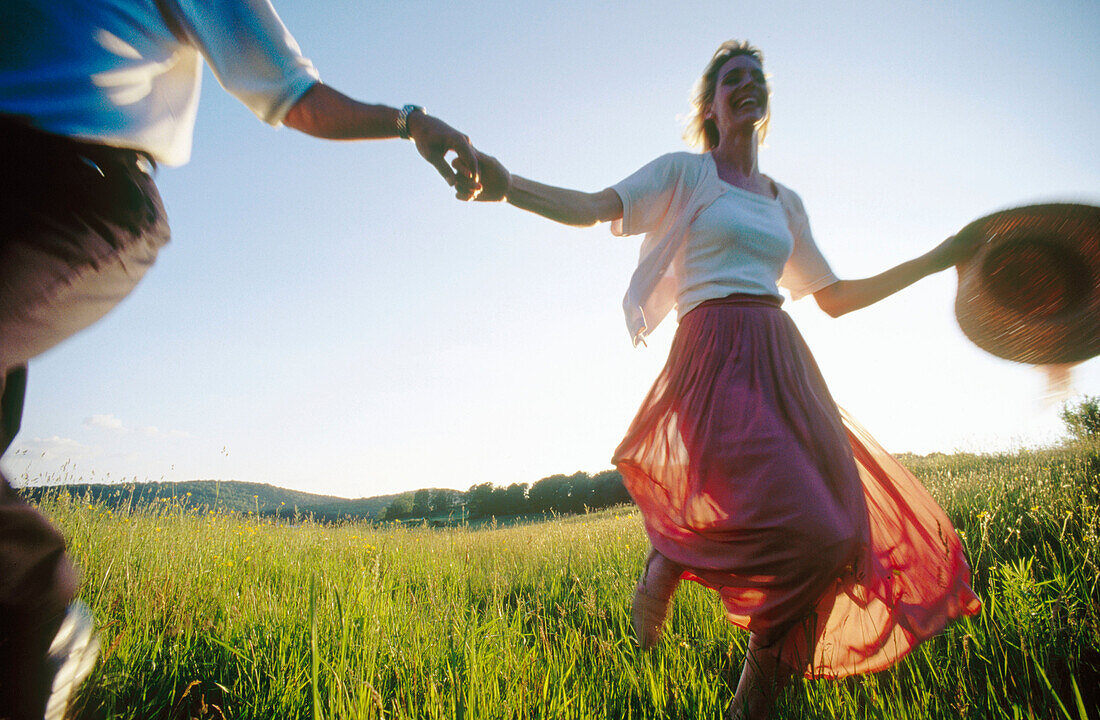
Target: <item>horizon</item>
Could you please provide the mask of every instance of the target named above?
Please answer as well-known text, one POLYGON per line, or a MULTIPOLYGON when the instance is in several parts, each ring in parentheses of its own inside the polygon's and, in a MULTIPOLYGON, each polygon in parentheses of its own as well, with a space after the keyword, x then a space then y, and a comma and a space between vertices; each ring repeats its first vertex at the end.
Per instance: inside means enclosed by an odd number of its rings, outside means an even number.
MULTIPOLYGON (((267 487, 279 490, 351 501, 393 497, 415 493, 422 490, 436 491, 440 490, 467 493, 474 485, 463 489, 443 486, 416 487, 372 495, 352 496, 312 491, 260 481, 210 478, 192 478, 176 480, 145 480, 123 479, 112 481, 89 481, 85 480, 65 481, 60 480, 29 484, 13 481, 12 485, 17 489, 26 488, 41 488, 70 487, 82 485, 97 486, 158 485, 178 485, 202 483, 234 483, 267 487)), ((1060 449, 1069 440, 1068 436, 1047 445, 1014 448, 989 452, 956 451, 949 453, 934 451, 926 453, 901 452, 890 454, 904 463, 907 458, 926 459, 935 459, 939 457, 983 457, 996 458, 1026 453, 1060 449)), ((517 484, 530 486, 541 480, 559 477, 569 477, 578 473, 583 473, 591 477, 610 470, 618 472, 615 467, 609 467, 602 470, 577 470, 571 473, 565 472, 552 473, 532 481, 516 481, 517 484)), ((494 484, 495 489, 508 487, 494 484)))

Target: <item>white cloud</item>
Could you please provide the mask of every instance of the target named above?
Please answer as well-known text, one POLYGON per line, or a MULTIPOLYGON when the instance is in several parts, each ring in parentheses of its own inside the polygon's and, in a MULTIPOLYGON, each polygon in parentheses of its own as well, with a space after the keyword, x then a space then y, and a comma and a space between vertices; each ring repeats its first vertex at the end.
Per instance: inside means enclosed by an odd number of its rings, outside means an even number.
POLYGON ((146 426, 141 429, 141 433, 148 437, 158 439, 188 439, 192 437, 189 433, 177 430, 171 430, 163 431, 155 426, 146 426))
POLYGON ((99 428, 117 434, 127 434, 135 432, 148 438, 164 440, 165 439, 189 439, 193 436, 187 432, 176 430, 162 430, 156 426, 143 426, 135 430, 126 425, 122 420, 111 414, 97 414, 86 418, 83 423, 86 427, 99 428))
POLYGON ((32 461, 40 460, 51 461, 68 460, 93 454, 93 448, 72 439, 53 436, 48 438, 39 438, 17 441, 13 446, 10 454, 15 458, 21 458, 32 461))
POLYGON ((97 482, 97 473, 91 466, 102 463, 103 449, 97 446, 90 446, 72 439, 58 436, 45 438, 37 437, 31 439, 17 440, 3 458, 3 470, 7 477, 18 485, 87 482, 97 482))
POLYGON ((90 427, 96 427, 119 433, 125 433, 127 430, 121 420, 113 415, 109 414, 97 414, 89 417, 84 420, 84 425, 90 427))

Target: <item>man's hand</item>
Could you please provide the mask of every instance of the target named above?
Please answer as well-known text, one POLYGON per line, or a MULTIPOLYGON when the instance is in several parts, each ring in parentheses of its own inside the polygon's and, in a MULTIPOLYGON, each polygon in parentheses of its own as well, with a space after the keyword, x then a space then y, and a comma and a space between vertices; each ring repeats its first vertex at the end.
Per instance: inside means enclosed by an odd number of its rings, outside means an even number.
POLYGON ((408 116, 408 125, 409 135, 415 143, 418 151, 443 177, 453 188, 457 184, 475 194, 480 190, 477 156, 467 137, 444 122, 423 112, 417 111, 408 116), (452 151, 457 154, 454 164, 454 171, 447 161, 446 154, 452 151))
MULTIPOLYGON (((373 139, 393 138, 395 134, 395 109, 385 105, 370 105, 359 102, 318 81, 293 105, 282 121, 285 125, 312 136, 336 140, 373 139)), ((414 111, 406 118, 408 135, 415 142, 418 152, 431 163, 452 187, 457 184, 475 195, 480 189, 476 154, 467 137, 444 122, 421 111, 414 111), (461 171, 455 172, 448 164, 446 155, 455 152, 461 171)))

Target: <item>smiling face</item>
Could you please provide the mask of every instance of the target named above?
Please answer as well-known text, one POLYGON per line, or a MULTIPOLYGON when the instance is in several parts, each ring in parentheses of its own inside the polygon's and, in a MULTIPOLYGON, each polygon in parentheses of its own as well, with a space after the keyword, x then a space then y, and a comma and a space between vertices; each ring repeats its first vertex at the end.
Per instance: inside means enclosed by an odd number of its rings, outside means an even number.
MULTIPOLYGON (((729 112, 729 98, 715 102, 719 89, 726 97, 733 89, 740 95, 745 90, 737 84, 750 80, 763 92, 755 95, 752 102, 745 102, 741 109, 746 113, 754 102, 762 113, 755 118, 756 140, 761 143, 766 135, 770 117, 769 88, 763 73, 763 53, 747 41, 732 39, 722 43, 714 53, 694 87, 692 94, 692 110, 684 131, 684 138, 690 146, 701 146, 705 152, 713 149, 720 143, 719 120, 724 124, 727 135, 731 131, 735 113, 729 112), (728 75, 735 69, 739 71, 735 76, 728 75), (721 85, 722 80, 735 86, 721 85)), ((741 103, 745 99, 739 96, 736 102, 741 103)))
POLYGON ((720 138, 733 134, 751 134, 766 120, 768 113, 768 85, 761 65, 752 55, 742 54, 733 56, 723 64, 717 73, 714 96, 707 113, 707 118, 715 123, 720 138))

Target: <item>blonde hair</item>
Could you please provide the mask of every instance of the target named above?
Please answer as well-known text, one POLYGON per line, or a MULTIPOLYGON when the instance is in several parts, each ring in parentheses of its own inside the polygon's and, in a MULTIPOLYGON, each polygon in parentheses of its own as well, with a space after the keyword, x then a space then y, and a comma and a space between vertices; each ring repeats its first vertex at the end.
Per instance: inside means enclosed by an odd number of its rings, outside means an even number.
MULTIPOLYGON (((688 114, 683 139, 692 147, 702 145, 704 151, 708 151, 718 145, 720 139, 717 127, 713 120, 706 117, 706 113, 713 102, 716 90, 718 72, 730 58, 741 55, 750 56, 763 66, 763 56, 761 51, 747 41, 729 40, 720 45, 705 69, 703 74, 695 84, 692 95, 692 111, 688 114)), ((771 108, 771 88, 768 84, 768 104, 764 116, 757 125, 758 143, 762 144, 767 133, 771 108)))

